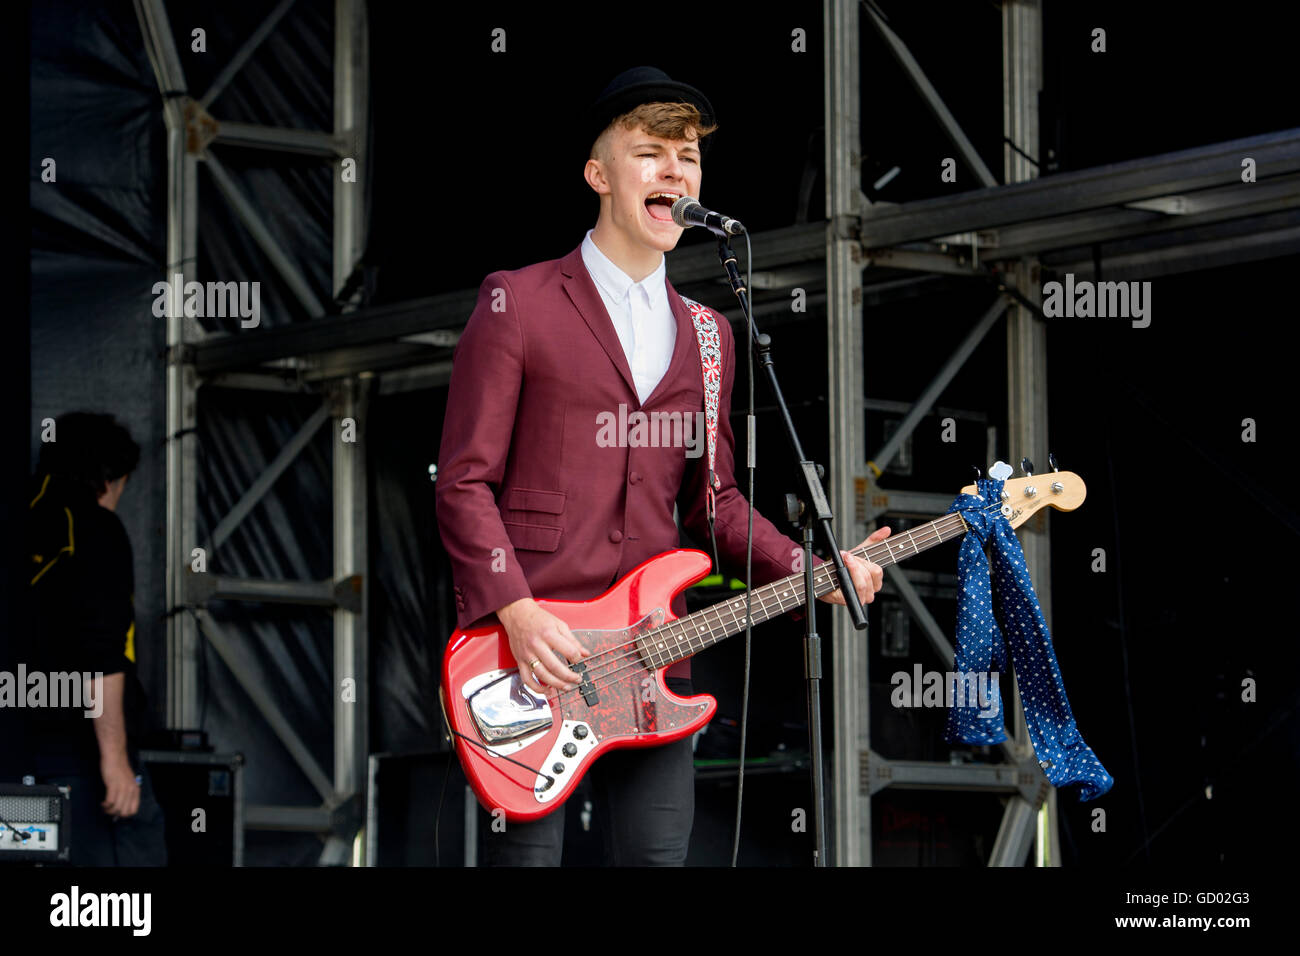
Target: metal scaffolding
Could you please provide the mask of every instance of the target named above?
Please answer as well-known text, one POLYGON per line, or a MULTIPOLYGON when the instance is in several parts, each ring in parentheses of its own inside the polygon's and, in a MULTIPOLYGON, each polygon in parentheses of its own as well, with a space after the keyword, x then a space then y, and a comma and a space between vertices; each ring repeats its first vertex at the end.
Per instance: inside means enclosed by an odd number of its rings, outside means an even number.
MULTIPOLYGON (((826 206, 827 227, 823 227, 826 286, 830 475, 858 475, 865 460, 865 431, 861 246, 854 237, 866 203, 861 189, 858 64, 860 56, 857 3, 827 3, 825 12, 826 206)), ((870 802, 861 799, 856 743, 869 737, 869 698, 860 691, 868 685, 868 645, 865 632, 857 633, 840 614, 831 614, 833 745, 830 829, 834 848, 828 865, 868 864, 871 835, 870 802)), ((841 478, 832 482, 831 506, 838 519, 836 536, 851 546, 862 540, 862 525, 856 521, 855 483, 841 478)))
MULTIPOLYGON (((1095 245, 1109 243, 1108 274, 1158 275, 1300 252, 1300 129, 1041 178, 1023 154, 1037 148, 1037 96, 1043 74, 1040 0, 1003 1, 1004 182, 999 185, 905 45, 871 6, 852 0, 824 0, 826 219, 754 235, 754 310, 757 321, 792 322, 789 289, 803 287, 811 310, 826 313, 833 501, 841 539, 857 541, 883 513, 934 514, 946 509, 952 494, 893 490, 876 481, 979 344, 1005 316, 1009 420, 1004 442, 1017 455, 1047 455, 1046 327, 1037 305, 1042 270, 1091 272, 1095 245), (982 187, 955 196, 898 204, 869 204, 860 187, 859 38, 862 10, 982 187), (987 287, 989 303, 881 448, 868 456, 865 416, 883 403, 868 401, 863 355, 863 309, 868 306, 960 287, 987 287), (1260 180, 1242 189, 1241 158, 1255 158, 1260 180)), ((209 149, 210 144, 285 150, 339 162, 363 153, 367 94, 364 2, 336 0, 335 127, 332 134, 217 122, 206 113, 216 93, 252 50, 246 47, 202 100, 189 99, 161 0, 135 0, 164 97, 169 146, 168 271, 194 274, 197 219, 196 161, 205 160, 217 186, 314 320, 235 337, 203 337, 191 319, 168 319, 168 596, 170 607, 199 609, 168 618, 168 712, 172 727, 194 726, 198 623, 323 797, 320 807, 249 807, 249 825, 331 833, 322 860, 346 862, 366 779, 366 708, 335 705, 335 764, 332 776, 317 766, 272 699, 241 664, 237 646, 201 608, 215 597, 322 604, 334 608, 335 676, 366 690, 365 443, 334 444, 334 578, 324 582, 251 581, 187 573, 195 540, 195 403, 199 384, 291 391, 322 389, 326 403, 219 526, 213 538, 227 534, 318 428, 352 418, 361 432, 367 395, 446 385, 452 348, 476 300, 472 289, 329 317, 209 149)), ((871 796, 886 787, 991 792, 1006 795, 1005 812, 989 864, 1012 864, 1060 865, 1055 796, 1035 760, 1015 693, 1013 736, 1000 748, 1001 764, 957 764, 886 759, 872 750, 869 723, 868 643, 834 614, 833 864, 871 865, 871 796)), ((336 296, 357 262, 364 210, 359 190, 344 189, 335 175, 334 290, 336 296)), ((704 302, 720 294, 713 248, 701 244, 668 255, 674 287, 704 302)), ((953 645, 924 602, 916 573, 892 567, 886 579, 943 661, 953 661, 953 645)), ((1020 536, 1050 623, 1049 542, 1045 520, 1024 525, 1020 536)), ((285 0, 248 44, 254 47, 289 6, 285 0)))
MULTIPOLYGON (((197 410, 200 386, 297 389, 286 383, 299 372, 225 377, 204 374, 196 360, 198 349, 217 343, 244 348, 247 337, 207 335, 192 318, 169 314, 167 330, 167 476, 168 726, 191 729, 199 724, 200 629, 322 799, 318 806, 248 805, 244 822, 248 828, 316 832, 325 838, 321 864, 350 862, 364 804, 368 753, 367 548, 365 415, 370 376, 341 374, 321 383, 322 405, 220 522, 207 542, 197 541, 197 410), (333 579, 325 582, 256 580, 190 570, 199 547, 205 556, 223 543, 328 420, 333 427, 333 579), (215 599, 276 602, 330 607, 333 618, 333 773, 322 767, 248 660, 236 636, 227 633, 206 608, 215 599), (341 440, 345 422, 359 440, 341 440), (339 690, 350 683, 357 695, 349 699, 339 690)), ((163 0, 136 0, 136 11, 162 96, 168 143, 167 278, 195 279, 199 212, 198 163, 204 163, 216 188, 311 319, 324 322, 325 305, 217 156, 211 146, 271 149, 333 163, 332 298, 338 299, 361 256, 366 212, 362 185, 341 175, 345 159, 365 169, 369 91, 367 20, 364 0, 335 0, 334 127, 331 133, 223 122, 208 112, 214 101, 292 6, 292 0, 280 0, 200 98, 190 96, 163 0)))

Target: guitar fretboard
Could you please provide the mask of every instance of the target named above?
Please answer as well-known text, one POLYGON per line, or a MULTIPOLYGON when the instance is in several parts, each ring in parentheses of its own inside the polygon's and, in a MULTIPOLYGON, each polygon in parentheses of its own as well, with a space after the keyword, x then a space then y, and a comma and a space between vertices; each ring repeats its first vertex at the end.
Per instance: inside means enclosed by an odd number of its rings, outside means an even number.
MULTIPOLYGON (((745 629, 747 595, 736 597, 667 623, 645 634, 638 642, 645 661, 653 667, 663 667, 689 657, 745 629)), ((949 514, 865 548, 855 549, 849 552, 883 567, 963 535, 968 528, 960 514, 949 514)), ((756 625, 805 604, 805 574, 801 572, 752 590, 752 621, 756 625)), ((818 597, 836 590, 839 586, 833 564, 828 563, 816 567, 813 574, 814 594, 818 597)))

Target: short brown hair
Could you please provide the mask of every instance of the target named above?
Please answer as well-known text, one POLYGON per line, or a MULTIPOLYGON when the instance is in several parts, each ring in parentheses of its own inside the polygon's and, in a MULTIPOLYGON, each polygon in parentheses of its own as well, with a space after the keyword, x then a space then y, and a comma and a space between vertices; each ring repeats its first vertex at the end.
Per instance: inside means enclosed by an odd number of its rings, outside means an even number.
POLYGON ((590 158, 607 160, 609 155, 609 139, 617 126, 627 130, 644 129, 648 134, 672 140, 688 140, 692 131, 698 141, 716 130, 718 126, 705 124, 700 112, 694 105, 684 102, 659 102, 643 104, 615 118, 597 138, 592 146, 590 158))

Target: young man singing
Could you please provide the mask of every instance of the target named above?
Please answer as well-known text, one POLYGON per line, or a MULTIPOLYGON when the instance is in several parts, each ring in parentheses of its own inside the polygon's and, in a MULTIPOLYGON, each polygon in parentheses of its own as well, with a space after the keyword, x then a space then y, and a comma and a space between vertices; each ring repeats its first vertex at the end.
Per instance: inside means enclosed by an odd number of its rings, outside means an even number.
MULTIPOLYGON (((714 130, 712 106, 699 91, 653 68, 640 66, 616 77, 589 111, 585 180, 600 199, 596 225, 567 257, 487 276, 455 354, 439 460, 437 520, 453 570, 459 627, 495 614, 504 627, 525 684, 539 693, 576 686, 581 677, 567 666, 586 655, 566 625, 541 607, 536 599, 587 600, 598 596, 639 563, 680 545, 675 508, 685 529, 701 543, 710 540, 706 506, 708 455, 637 442, 598 440, 599 424, 638 411, 673 415, 690 422, 706 407, 700 352, 690 313, 666 277, 664 253, 674 248, 683 231, 668 214, 672 202, 683 194, 699 198, 704 137, 714 130)), ((686 858, 694 807, 694 772, 690 738, 666 746, 617 750, 603 756, 590 773, 611 865, 682 865, 686 858)), ((744 576, 748 507, 734 479, 734 437, 728 421, 737 353, 731 328, 718 316, 722 361, 715 464, 715 535, 723 568, 744 576)), ((559 865, 565 814, 561 809, 531 823, 512 823, 499 833, 484 816, 489 865, 559 865)), ((755 513, 752 585, 794 574, 800 546, 755 513)), ((870 602, 881 585, 881 568, 844 552, 861 601, 870 602)), ((689 660, 669 668, 665 682, 676 694, 691 695, 689 660)), ((672 611, 683 616, 686 602, 678 595, 672 611)), ((838 591, 822 600, 844 603, 838 591)))

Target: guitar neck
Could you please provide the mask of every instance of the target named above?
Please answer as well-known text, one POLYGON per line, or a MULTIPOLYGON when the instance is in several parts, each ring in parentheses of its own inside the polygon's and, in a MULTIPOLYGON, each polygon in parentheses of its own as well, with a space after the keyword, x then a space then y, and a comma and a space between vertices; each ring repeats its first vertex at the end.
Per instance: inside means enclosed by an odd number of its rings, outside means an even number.
MULTIPOLYGON (((663 667, 689 657, 745 629, 747 596, 743 594, 663 625, 646 634, 639 642, 645 658, 656 667, 663 667)), ((861 547, 850 552, 882 567, 895 564, 907 557, 963 535, 968 527, 960 514, 949 514, 867 547, 861 547)), ((805 573, 798 573, 752 590, 752 621, 756 625, 805 604, 805 573)), ((833 564, 828 562, 816 567, 813 574, 814 594, 819 597, 835 590, 839 587, 833 564)))

